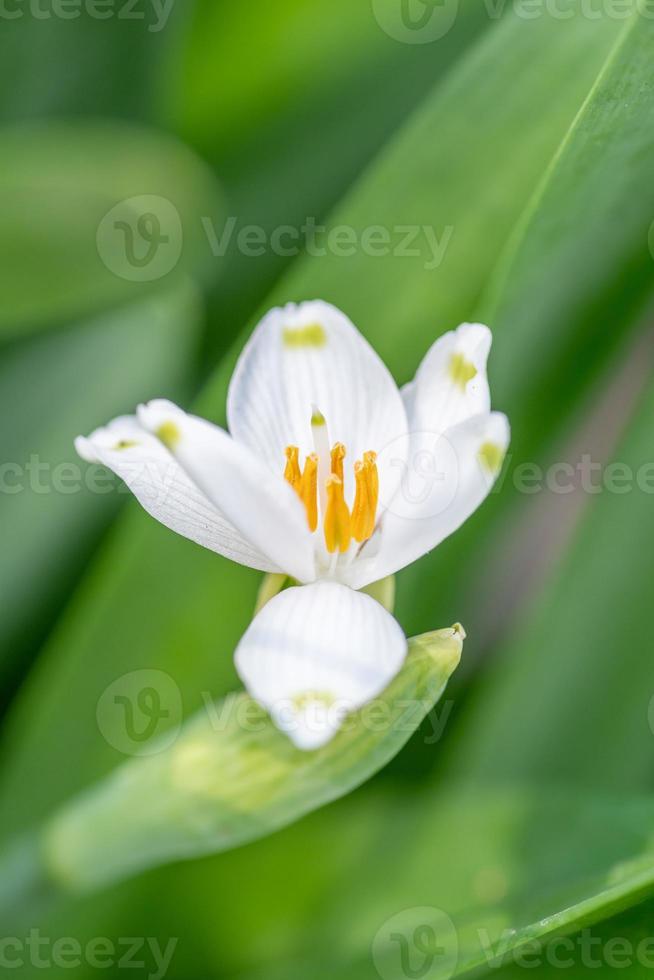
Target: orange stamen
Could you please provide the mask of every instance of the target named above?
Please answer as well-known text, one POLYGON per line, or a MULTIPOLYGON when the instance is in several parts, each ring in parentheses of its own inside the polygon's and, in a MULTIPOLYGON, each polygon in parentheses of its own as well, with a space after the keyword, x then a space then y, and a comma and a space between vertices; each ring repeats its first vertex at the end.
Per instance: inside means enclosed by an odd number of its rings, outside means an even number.
POLYGON ((327 550, 332 553, 338 550, 343 553, 348 550, 351 539, 351 520, 350 513, 344 498, 343 483, 339 477, 332 475, 326 480, 327 498, 327 504, 324 522, 324 533, 327 550))
POLYGON ((352 513, 352 535, 358 543, 367 539, 368 535, 370 502, 369 486, 365 467, 361 461, 356 461, 354 468, 356 484, 355 498, 352 513))
POLYGON ((331 473, 339 478, 342 483, 344 478, 343 471, 343 463, 346 453, 345 447, 342 443, 336 442, 331 451, 331 473))
POLYGON ((307 456, 299 488, 299 495, 305 507, 309 527, 312 532, 316 530, 318 521, 317 498, 318 456, 314 453, 307 456))
POLYGON ((379 494, 379 478, 376 464, 377 454, 371 450, 364 453, 364 465, 368 475, 371 499, 371 512, 373 528, 378 504, 379 494))
POLYGON ((301 479, 301 473, 298 459, 299 451, 297 446, 288 446, 285 450, 286 460, 287 460, 284 472, 284 479, 298 492, 301 479))
POLYGON ((364 462, 358 461, 354 466, 356 483, 355 499, 352 514, 352 533, 357 542, 362 542, 370 538, 374 531, 379 489, 378 476, 376 464, 376 454, 368 452, 364 454, 364 462))
MULTIPOLYGON (((376 463, 377 454, 371 451, 363 453, 363 460, 355 463, 354 470, 356 485, 355 498, 351 514, 345 500, 344 493, 343 462, 346 455, 346 447, 341 443, 335 443, 331 451, 331 472, 325 484, 326 494, 326 503, 324 515, 324 531, 326 546, 330 553, 348 551, 352 538, 360 543, 369 539, 374 532, 379 492, 379 481, 376 463)), ((315 532, 318 524, 318 479, 319 459, 316 453, 309 454, 305 459, 304 470, 300 470, 298 446, 288 446, 285 451, 286 459, 284 478, 297 493, 304 506, 310 531, 315 532)))

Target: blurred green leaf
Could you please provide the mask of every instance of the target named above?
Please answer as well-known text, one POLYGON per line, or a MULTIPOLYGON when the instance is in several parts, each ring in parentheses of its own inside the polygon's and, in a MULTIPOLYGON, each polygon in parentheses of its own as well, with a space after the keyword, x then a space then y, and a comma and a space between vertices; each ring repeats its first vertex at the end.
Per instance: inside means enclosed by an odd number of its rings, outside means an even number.
MULTIPOLYGON (((405 980, 407 955, 414 966, 425 965, 425 939, 429 938, 435 952, 424 975, 433 980, 447 980, 454 976, 502 975, 499 965, 519 961, 556 936, 567 935, 612 916, 654 892, 653 802, 624 798, 619 800, 577 799, 555 794, 493 791, 439 796, 429 802, 420 798, 398 810, 394 825, 375 833, 359 867, 365 868, 365 882, 353 889, 351 869, 345 868, 330 884, 330 898, 314 908, 293 961, 266 962, 265 968, 247 973, 248 980, 260 977, 296 979, 310 975, 318 980, 339 976, 348 980, 405 980), (408 861, 406 848, 397 844, 408 840, 413 857, 408 861)), ((222 879, 227 890, 233 881, 222 879)))
MULTIPOLYGON (((206 350, 221 353, 294 257, 286 253, 287 237, 281 249, 273 247, 269 237, 280 227, 300 231, 309 217, 319 224, 379 150, 476 38, 492 26, 484 0, 470 0, 451 17, 451 4, 433 9, 433 17, 443 27, 436 58, 432 46, 399 43, 383 30, 371 6, 340 0, 315 0, 309 7, 301 0, 280 0, 274 5, 238 6, 214 0, 201 0, 196 5, 185 42, 167 64, 161 85, 161 118, 211 162, 224 185, 230 215, 238 220, 221 262, 222 275, 211 304, 213 324, 206 350), (251 224, 264 230, 269 242, 258 255, 239 247, 238 235, 251 224)), ((397 7, 396 0, 376 0, 376 9, 397 7)), ((215 230, 219 238, 228 226, 223 221, 215 230)), ((301 239, 295 247, 300 255, 306 248, 301 239)))
POLYGON ((594 21, 576 15, 570 2, 571 19, 526 21, 517 16, 508 16, 482 37, 428 96, 405 128, 401 129, 366 176, 329 219, 328 228, 351 225, 361 242, 354 255, 339 255, 334 248, 297 264, 272 295, 275 300, 317 295, 341 305, 365 331, 402 381, 412 377, 417 360, 437 334, 473 315, 480 295, 497 263, 498 256, 598 74, 622 25, 600 14, 594 21), (368 246, 362 238, 370 228, 383 229, 391 238, 386 250, 368 246), (405 239, 408 227, 416 233, 410 244, 405 239), (511 83, 518 76, 521 86, 511 83))
POLYGON ((4 259, 0 273, 3 302, 0 312, 0 339, 96 313, 119 303, 141 298, 157 288, 183 281, 190 272, 196 278, 211 259, 201 218, 218 218, 219 200, 215 180, 202 162, 182 144, 158 133, 106 122, 65 123, 53 122, 10 127, 2 131, 0 158, 0 208, 4 217, 0 239, 4 259))
POLYGON ((589 500, 587 517, 574 544, 552 576, 535 610, 523 623, 487 679, 480 695, 460 720, 462 728, 449 761, 453 772, 463 772, 476 781, 516 779, 532 782, 551 781, 595 788, 610 792, 651 790, 654 755, 654 684, 646 616, 654 571, 654 526, 651 519, 654 476, 651 433, 654 422, 654 387, 649 388, 628 435, 614 456, 615 477, 608 468, 604 471, 609 480, 617 479, 617 493, 610 484, 589 500))
POLYGON ((97 4, 18 3, 5 5, 0 43, 0 118, 4 121, 78 116, 83 114, 150 121, 160 93, 159 71, 163 71, 176 40, 183 32, 192 0, 184 4, 123 3, 97 4))
POLYGON ((637 326, 654 292, 654 260, 648 244, 648 230, 654 216, 654 185, 649 177, 654 152, 654 72, 649 54, 654 32, 651 19, 636 13, 622 26, 582 105, 517 223, 474 314, 492 326, 496 340, 489 367, 494 405, 508 412, 512 427, 511 463, 499 493, 465 527, 430 556, 410 568, 399 580, 397 612, 409 631, 419 631, 432 616, 456 616, 464 622, 469 633, 468 660, 475 660, 486 638, 475 629, 487 604, 488 580, 480 571, 492 568, 494 555, 504 550, 512 527, 500 521, 501 511, 510 516, 527 502, 512 486, 514 465, 543 463, 561 423, 570 421, 571 405, 583 386, 597 382, 607 358, 618 349, 626 333, 637 326), (429 591, 419 586, 426 578, 432 584, 429 591))
POLYGON ((68 329, 38 337, 12 349, 0 360, 0 419, 4 420, 2 435, 0 534, 3 544, 0 554, 0 679, 4 685, 23 648, 25 633, 38 635, 71 586, 101 528, 126 495, 118 496, 116 481, 100 467, 89 467, 76 456, 72 440, 76 434, 85 434, 115 415, 132 410, 139 399, 182 392, 189 380, 190 368, 198 346, 201 310, 198 295, 190 285, 182 285, 68 329))
POLYGON ((94 889, 161 863, 226 850, 268 834, 349 791, 365 781, 398 752, 442 694, 448 680, 459 663, 463 642, 462 631, 456 627, 411 639, 407 660, 399 674, 379 697, 346 720, 343 728, 328 745, 314 752, 303 752, 275 727, 267 714, 244 693, 229 696, 209 711, 207 707, 185 725, 171 746, 139 743, 139 753, 146 757, 127 762, 106 780, 66 806, 43 830, 44 864, 56 883, 68 889, 94 889))
MULTIPOLYGON (((393 825, 379 823, 377 814, 386 797, 373 789, 364 800, 350 796, 339 805, 350 832, 337 834, 318 814, 262 842, 201 862, 180 864, 174 883, 161 870, 95 900, 103 917, 93 918, 88 894, 61 906, 48 923, 49 935, 64 935, 73 922, 80 941, 98 934, 100 923, 108 936, 122 936, 129 920, 130 934, 158 936, 163 946, 171 935, 181 936, 167 976, 172 980, 195 975, 256 978, 374 980, 379 974, 392 980, 403 980, 399 951, 406 944, 415 967, 421 963, 417 943, 426 928, 435 927, 443 951, 431 966, 430 979, 474 975, 504 976, 500 963, 509 964, 551 940, 608 919, 606 926, 593 926, 593 935, 625 935, 611 926, 625 905, 642 900, 654 890, 653 802, 629 798, 576 800, 562 794, 518 791, 497 791, 406 797, 393 825), (301 941, 288 953, 289 903, 306 913, 301 941), (314 864, 321 851, 327 852, 330 874, 324 878, 320 895, 314 891, 314 864), (194 887, 201 867, 214 886, 201 903, 194 887), (306 858, 289 867, 289 853, 301 843, 306 858), (414 845, 413 858, 407 862, 405 841, 414 845)), ((5 915, 22 936, 18 907, 5 915)), ((41 923, 31 908, 24 917, 25 929, 41 923)), ((94 971, 83 967, 78 975, 89 978, 94 971)))
POLYGON ((592 970, 594 976, 608 975, 615 976, 615 970, 628 971, 629 980, 646 980, 650 977, 654 963, 654 942, 652 938, 651 922, 654 909, 654 900, 650 899, 591 928, 586 927, 577 934, 547 944, 521 961, 513 962, 503 969, 499 969, 492 974, 502 980, 516 980, 524 975, 526 961, 531 976, 543 980, 561 976, 561 969, 577 968, 585 972, 592 970))

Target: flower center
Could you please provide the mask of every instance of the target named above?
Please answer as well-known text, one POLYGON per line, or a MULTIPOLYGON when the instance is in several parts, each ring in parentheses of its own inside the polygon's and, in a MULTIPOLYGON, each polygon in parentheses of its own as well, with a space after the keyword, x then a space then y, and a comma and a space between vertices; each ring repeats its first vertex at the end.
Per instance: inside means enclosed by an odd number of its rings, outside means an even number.
MULTIPOLYGON (((344 553, 349 549, 352 539, 360 543, 369 539, 374 531, 379 491, 379 483, 375 452, 370 451, 363 454, 363 459, 354 464, 355 486, 355 497, 351 512, 344 498, 344 461, 347 448, 341 443, 335 443, 330 452, 330 472, 325 482, 326 500, 323 518, 323 529, 326 547, 330 553, 340 552, 344 553)), ((286 459, 284 477, 297 493, 305 508, 309 528, 313 533, 318 527, 318 454, 312 453, 305 458, 304 469, 300 468, 298 446, 288 446, 285 451, 286 459)))

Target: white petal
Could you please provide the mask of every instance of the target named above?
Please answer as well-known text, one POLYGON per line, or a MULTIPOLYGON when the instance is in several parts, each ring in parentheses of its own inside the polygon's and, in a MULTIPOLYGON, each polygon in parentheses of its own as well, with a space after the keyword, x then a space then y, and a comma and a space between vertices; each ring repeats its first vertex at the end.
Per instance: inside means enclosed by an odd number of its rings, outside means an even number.
POLYGON ((458 528, 479 507, 494 485, 510 440, 509 422, 501 412, 476 415, 441 434, 422 432, 412 435, 399 490, 384 513, 376 553, 369 558, 366 547, 352 565, 347 581, 354 588, 359 588, 392 574, 430 551, 458 528))
POLYGON ((276 473, 284 468, 286 445, 297 445, 303 455, 314 450, 310 421, 313 405, 319 410, 327 421, 330 443, 341 442, 347 447, 347 489, 352 488, 352 465, 367 450, 378 452, 391 440, 407 431, 406 413, 396 384, 382 361, 345 315, 334 307, 320 300, 273 309, 260 322, 242 353, 231 381, 228 398, 228 425, 234 438, 249 447, 276 473))
POLYGON ((411 431, 424 430, 442 432, 472 416, 490 411, 490 396, 486 371, 486 366, 492 339, 490 331, 486 326, 479 324, 463 324, 457 330, 447 333, 436 341, 425 356, 419 367, 414 380, 402 389, 411 431))
POLYGON ((337 731, 347 713, 360 707, 380 694, 400 669, 406 656, 407 641, 398 623, 373 598, 332 582, 321 582, 314 585, 290 588, 268 602, 254 620, 238 646, 235 656, 237 670, 251 696, 268 710, 276 724, 302 749, 315 749, 329 741, 337 731))
POLYGON ((144 427, 164 440, 177 461, 208 498, 247 539, 279 568, 299 581, 311 581, 316 577, 313 542, 303 507, 294 491, 284 479, 282 469, 278 474, 272 473, 246 447, 239 444, 225 431, 205 420, 186 413, 171 402, 157 400, 138 408, 138 419, 144 427))
POLYGON ((179 464, 159 440, 141 426, 134 416, 124 416, 114 420, 105 427, 98 429, 88 437, 78 437, 74 443, 79 455, 88 462, 100 463, 115 472, 126 484, 147 512, 167 527, 201 545, 230 559, 250 567, 265 571, 280 570, 272 562, 248 542, 206 497, 181 468, 179 464))

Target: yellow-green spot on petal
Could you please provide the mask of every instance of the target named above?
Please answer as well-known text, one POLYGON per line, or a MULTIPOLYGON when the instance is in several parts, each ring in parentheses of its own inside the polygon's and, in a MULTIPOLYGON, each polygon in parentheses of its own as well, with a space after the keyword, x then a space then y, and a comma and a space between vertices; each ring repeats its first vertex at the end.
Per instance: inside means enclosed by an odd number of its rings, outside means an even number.
POLYGON ((451 355, 449 367, 449 374, 451 379, 461 390, 465 391, 467 383, 477 375, 477 370, 473 363, 466 358, 462 353, 455 353, 451 355))
POLYGON ((284 327, 282 335, 283 343, 287 348, 321 347, 325 345, 327 341, 327 336, 323 327, 318 322, 304 326, 295 328, 291 327, 284 327))
POLYGON ((137 446, 138 444, 135 440, 123 439, 118 441, 114 447, 115 450, 123 450, 137 446))
POLYGON ((156 431, 156 435, 161 442, 170 450, 174 449, 180 440, 181 434, 179 428, 174 422, 169 420, 163 423, 156 431))
POLYGON ((478 456, 481 463, 490 473, 494 475, 499 472, 503 462, 505 453, 504 449, 499 445, 490 441, 483 444, 478 451, 478 456))
POLYGON ((335 701, 334 696, 328 692, 322 691, 313 691, 309 690, 294 696, 292 700, 293 707, 298 711, 302 711, 315 704, 319 704, 327 708, 331 707, 335 701))
POLYGON ((314 411, 311 417, 311 426, 316 427, 325 426, 326 422, 325 418, 320 411, 314 411))

